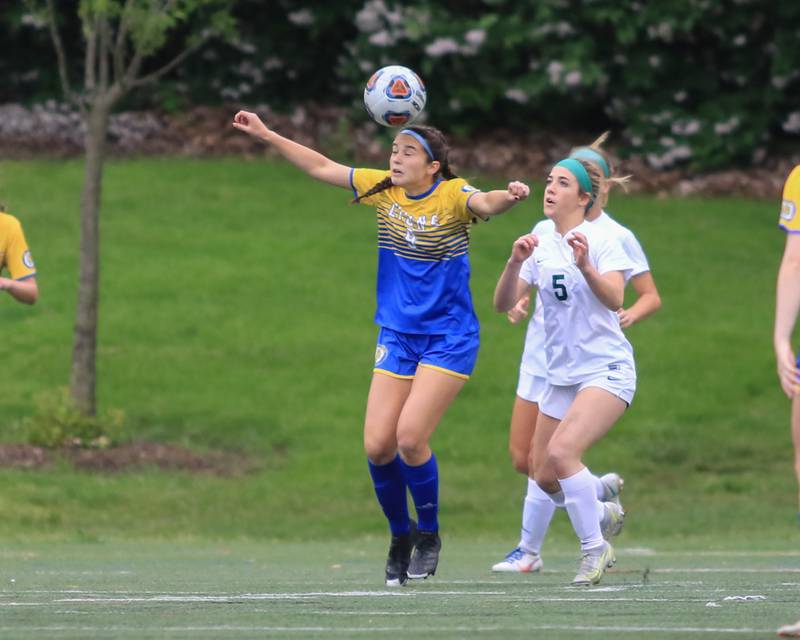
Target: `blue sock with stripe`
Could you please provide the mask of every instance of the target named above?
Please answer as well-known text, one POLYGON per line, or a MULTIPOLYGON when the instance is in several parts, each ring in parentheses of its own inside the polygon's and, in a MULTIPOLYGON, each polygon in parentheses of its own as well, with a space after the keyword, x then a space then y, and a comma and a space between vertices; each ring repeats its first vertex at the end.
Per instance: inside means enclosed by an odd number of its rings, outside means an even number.
POLYGON ((418 521, 418 527, 419 531, 434 532, 438 531, 438 468, 435 455, 432 454, 430 459, 422 465, 412 466, 402 462, 405 472, 407 483, 415 505, 418 521))
POLYGON ((402 462, 398 454, 390 463, 383 465, 376 465, 368 460, 369 469, 377 499, 389 523, 392 535, 404 535, 410 533, 409 516, 407 502, 406 481, 402 462))

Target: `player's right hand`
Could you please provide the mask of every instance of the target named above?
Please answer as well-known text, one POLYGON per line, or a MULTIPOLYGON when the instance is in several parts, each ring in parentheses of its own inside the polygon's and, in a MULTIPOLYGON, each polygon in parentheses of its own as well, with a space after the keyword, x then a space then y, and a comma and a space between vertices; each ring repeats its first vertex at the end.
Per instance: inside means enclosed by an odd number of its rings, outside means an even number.
POLYGON ((512 246, 511 260, 515 262, 523 262, 532 255, 535 249, 538 245, 538 238, 533 234, 527 234, 517 239, 512 246))
POLYGON ((782 388, 787 397, 791 399, 800 394, 800 372, 796 365, 796 359, 790 345, 784 345, 776 350, 777 370, 782 388))
POLYGON ((257 114, 245 111, 238 111, 234 117, 232 125, 237 129, 258 138, 264 138, 270 131, 257 114))

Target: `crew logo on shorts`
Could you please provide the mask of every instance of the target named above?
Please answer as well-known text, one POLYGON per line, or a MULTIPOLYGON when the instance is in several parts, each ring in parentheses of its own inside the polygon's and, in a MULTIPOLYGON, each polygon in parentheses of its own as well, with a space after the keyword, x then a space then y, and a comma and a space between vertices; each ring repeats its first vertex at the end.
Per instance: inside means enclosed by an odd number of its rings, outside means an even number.
POLYGON ((375 355, 375 365, 377 366, 381 364, 385 360, 388 355, 388 350, 383 344, 378 344, 376 348, 375 355))
POLYGON ((792 200, 784 199, 782 202, 782 206, 780 216, 782 220, 789 221, 793 219, 796 213, 796 204, 792 200))

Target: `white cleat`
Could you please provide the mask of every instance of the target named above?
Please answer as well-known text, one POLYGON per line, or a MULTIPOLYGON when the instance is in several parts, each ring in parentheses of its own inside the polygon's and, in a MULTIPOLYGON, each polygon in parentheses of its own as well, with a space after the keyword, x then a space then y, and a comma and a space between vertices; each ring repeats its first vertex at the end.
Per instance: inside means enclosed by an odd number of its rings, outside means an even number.
POLYGON ((538 554, 533 554, 523 551, 521 548, 517 547, 507 555, 505 559, 501 562, 497 563, 492 566, 492 572, 513 572, 524 573, 537 572, 541 570, 543 566, 543 562, 541 558, 538 554))
POLYGON ((618 473, 611 472, 599 477, 604 486, 605 492, 602 501, 605 502, 612 501, 620 504, 619 496, 624 486, 624 480, 618 473))
POLYGON ((783 637, 796 638, 800 638, 800 621, 793 624, 784 626, 778 629, 777 632, 778 636, 783 637))
POLYGON ((604 510, 604 515, 600 523, 601 531, 603 537, 607 542, 612 537, 618 535, 622 529, 624 522, 625 514, 621 506, 614 501, 603 502, 604 510))
POLYGON ((612 546, 606 541, 603 546, 583 553, 579 565, 578 571, 570 586, 589 586, 599 583, 607 568, 610 568, 616 561, 615 553, 612 546))

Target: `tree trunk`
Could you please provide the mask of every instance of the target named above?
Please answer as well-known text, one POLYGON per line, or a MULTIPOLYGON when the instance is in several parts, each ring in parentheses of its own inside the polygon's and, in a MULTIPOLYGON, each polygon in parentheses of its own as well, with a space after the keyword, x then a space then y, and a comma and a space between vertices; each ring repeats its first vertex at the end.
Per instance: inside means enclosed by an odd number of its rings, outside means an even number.
POLYGON ((99 235, 99 222, 103 166, 110 107, 103 98, 96 98, 88 114, 85 146, 86 150, 84 183, 82 192, 80 217, 81 223, 79 280, 70 387, 73 400, 81 411, 90 416, 96 415, 96 353, 98 318, 100 264, 99 259, 100 240, 99 235))

